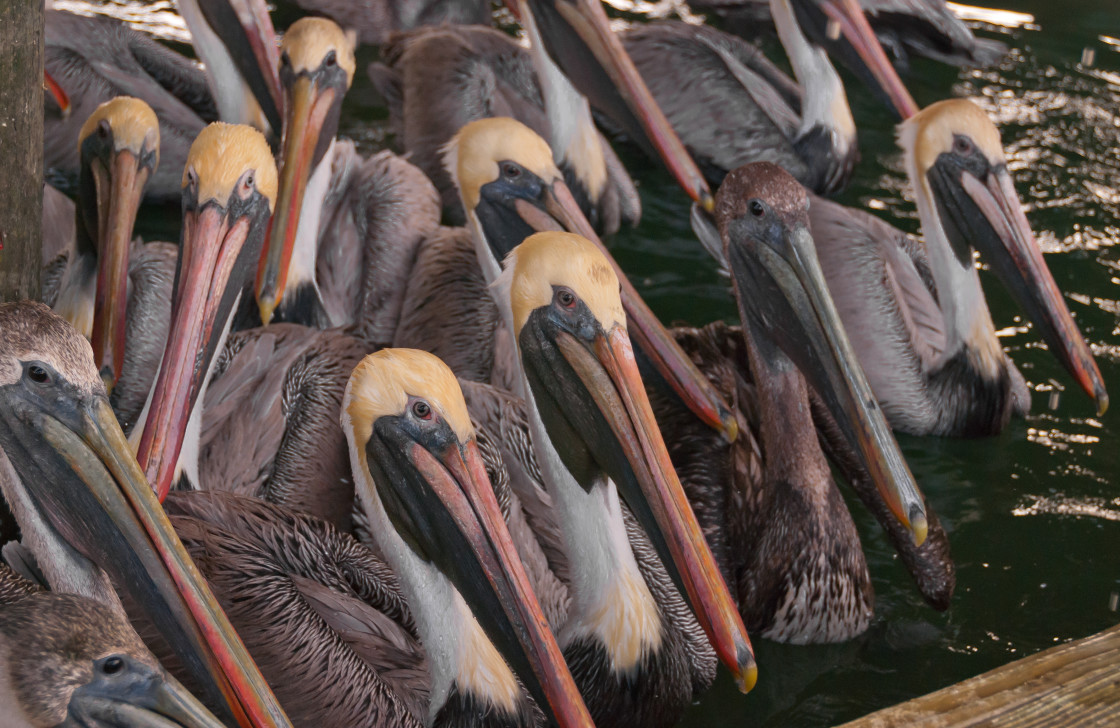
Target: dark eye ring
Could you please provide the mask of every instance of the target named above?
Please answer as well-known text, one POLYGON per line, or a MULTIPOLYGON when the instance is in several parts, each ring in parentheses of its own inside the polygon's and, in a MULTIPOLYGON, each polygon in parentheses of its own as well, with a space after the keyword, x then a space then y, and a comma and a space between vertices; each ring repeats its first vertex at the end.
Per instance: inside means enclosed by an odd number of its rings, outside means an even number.
POLYGON ((103 661, 101 668, 102 672, 107 675, 114 675, 120 672, 124 667, 124 660, 118 656, 111 656, 103 661))
POLYGON ((953 146, 955 152, 962 155, 969 155, 973 150, 973 146, 971 140, 962 136, 955 136, 953 146))
POLYGON ((111 127, 109 121, 106 119, 102 119, 98 124, 98 132, 99 136, 103 139, 108 139, 111 133, 111 127))
POLYGON ((324 62, 328 66, 334 66, 337 62, 337 58, 335 50, 331 50, 326 56, 324 62))
POLYGON ((30 365, 27 370, 29 378, 34 382, 41 384, 49 383, 50 379, 49 375, 45 369, 37 365, 30 365))
POLYGON ((574 307, 576 300, 575 294, 566 289, 559 289, 557 292, 556 297, 561 306, 568 308, 574 307))
POLYGON ((761 201, 754 199, 749 202, 749 210, 752 215, 756 217, 762 217, 765 212, 765 207, 761 201))
POLYGON ((243 183, 246 190, 248 190, 252 188, 255 182, 254 174, 251 172, 246 175, 243 183))
POLYGON ((412 406, 412 411, 415 416, 420 419, 427 420, 431 418, 431 408, 429 404, 423 400, 417 399, 412 406))
POLYGON ((521 174, 521 169, 516 165, 511 163, 507 163, 502 166, 502 172, 504 176, 514 179, 518 178, 521 174))

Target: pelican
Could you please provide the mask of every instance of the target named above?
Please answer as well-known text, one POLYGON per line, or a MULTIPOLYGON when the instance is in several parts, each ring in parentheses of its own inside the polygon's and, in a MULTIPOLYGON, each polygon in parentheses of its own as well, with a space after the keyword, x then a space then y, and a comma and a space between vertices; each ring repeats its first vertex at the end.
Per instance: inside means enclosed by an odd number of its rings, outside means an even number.
POLYGON ((1013 187, 995 124, 970 100, 958 99, 934 103, 899 127, 899 138, 909 179, 914 188, 925 243, 918 243, 867 213, 814 198, 809 210, 818 255, 837 309, 883 411, 896 429, 915 434, 978 436, 999 433, 1014 412, 1026 412, 1030 397, 1021 375, 1000 346, 974 263, 974 250, 986 261, 1039 329, 1043 339, 1082 389, 1094 399, 1098 413, 1107 409, 1108 398, 1100 372, 1045 263, 1013 187))
MULTIPOLYGON (((576 204, 553 160, 549 146, 528 127, 510 118, 479 119, 462 128, 445 148, 445 165, 459 188, 463 207, 467 212, 474 252, 487 282, 493 282, 500 272, 500 260, 533 231, 565 229, 598 239, 576 204)), ((447 247, 469 242, 465 236, 440 239, 438 248, 421 250, 414 278, 425 282, 407 293, 396 342, 434 351, 453 361, 460 372, 463 359, 489 358, 500 366, 497 384, 514 384, 517 378, 511 372, 509 340, 499 338, 500 352, 492 352, 456 337, 449 318, 433 311, 447 305, 471 305, 481 317, 471 316, 473 325, 486 325, 488 310, 473 293, 465 301, 457 295, 429 296, 428 288, 470 285, 470 278, 447 264, 447 247), (436 325, 417 327, 417 322, 429 319, 436 325)), ((622 296, 641 350, 654 362, 660 372, 699 418, 732 440, 736 434, 726 406, 673 341, 599 242, 622 283, 622 296)))
POLYGON ((95 358, 124 422, 134 418, 155 377, 168 326, 170 290, 178 254, 177 246, 166 243, 141 244, 132 240, 132 229, 145 187, 158 167, 160 144, 159 124, 152 110, 143 100, 120 96, 99 106, 83 125, 78 137, 82 164, 77 203, 72 212, 74 235, 65 249, 47 265, 43 298, 80 332, 90 338, 95 358))
POLYGON ((164 671, 121 615, 96 600, 80 596, 42 591, 0 563, 0 695, 5 696, 0 709, 0 720, 10 728, 71 724, 78 725, 131 726, 156 728, 170 723, 187 728, 223 728, 221 724, 200 702, 164 671))
POLYGON ((536 233, 511 251, 494 296, 515 334, 533 450, 562 531, 569 562, 571 606, 558 638, 594 719, 602 725, 672 725, 696 692, 712 679, 711 654, 697 653, 693 633, 697 622, 743 692, 753 687, 758 673, 744 627, 672 468, 637 371, 614 270, 593 243, 571 233, 536 233), (680 612, 682 593, 696 616, 680 612))
POLYGON ((46 12, 44 65, 56 84, 69 98, 73 107, 67 114, 53 104, 47 104, 44 134, 44 163, 50 181, 63 189, 72 188, 80 172, 77 139, 82 123, 100 104, 119 95, 138 97, 150 105, 159 119, 162 168, 153 173, 145 198, 154 202, 173 202, 179 199, 178 175, 191 143, 207 122, 220 117, 239 122, 259 116, 256 97, 264 108, 272 108, 270 122, 279 129, 279 116, 268 93, 269 82, 262 74, 276 67, 265 60, 274 35, 264 4, 255 0, 188 0, 181 5, 186 20, 190 22, 213 82, 189 60, 120 23, 103 18, 89 18, 50 9, 46 12), (229 104, 221 94, 212 94, 210 89, 241 89, 245 82, 254 87, 254 94, 237 93, 229 104), (190 12, 190 7, 199 4, 222 20, 210 28, 201 11, 190 12), (217 51, 224 46, 224 56, 217 51))
MULTIPOLYGON (((845 185, 858 158, 856 128, 841 79, 823 49, 811 42, 800 27, 792 0, 771 0, 771 13, 798 82, 794 84, 753 46, 714 28, 667 21, 637 25, 622 35, 624 45, 660 107, 714 185, 729 171, 751 161, 771 161, 785 168, 807 187, 820 194, 834 193, 845 185)), ((853 24, 853 36, 859 38, 865 68, 882 68, 887 59, 871 51, 869 43, 878 48, 875 39, 858 34, 862 27, 853 24)), ((914 104, 899 83, 879 86, 901 113, 909 114, 914 104)), ((895 78, 891 70, 869 77, 895 78)))
POLYGON ((95 599, 120 615, 122 607, 113 584, 125 591, 175 648, 210 707, 220 710, 219 717, 243 726, 287 726, 286 718, 166 520, 114 417, 87 340, 42 303, 22 302, 0 304, 0 446, 0 487, 19 524, 23 542, 52 591, 95 599))
POLYGON ((454 183, 442 164, 442 149, 465 123, 482 118, 499 116, 514 117, 554 143, 557 160, 573 193, 596 228, 606 234, 616 231, 622 224, 635 225, 641 216, 640 201, 632 180, 607 142, 595 127, 586 103, 555 68, 538 65, 541 59, 498 30, 479 26, 424 27, 392 38, 382 51, 382 61, 369 65, 368 75, 389 106, 391 123, 411 160, 435 182, 451 224, 463 224, 465 217, 454 183))
POLYGON ((355 60, 352 40, 332 21, 322 18, 301 18, 286 31, 280 46, 280 75, 285 97, 284 129, 276 212, 257 274, 255 289, 261 323, 292 322, 320 328, 357 324, 360 332, 374 344, 388 345, 396 328, 404 282, 421 240, 438 225, 439 209, 429 184, 415 168, 388 152, 363 160, 349 142, 336 139, 343 98, 353 79, 355 60))

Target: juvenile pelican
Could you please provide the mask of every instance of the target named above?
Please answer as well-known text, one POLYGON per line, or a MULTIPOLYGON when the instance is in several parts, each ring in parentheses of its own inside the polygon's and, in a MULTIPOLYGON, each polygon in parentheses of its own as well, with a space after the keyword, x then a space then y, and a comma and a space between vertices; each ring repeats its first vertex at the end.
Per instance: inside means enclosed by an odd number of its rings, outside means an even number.
POLYGON ((222 724, 162 668, 121 615, 93 599, 70 594, 41 591, 0 563, 0 697, 0 719, 7 728, 30 728, 47 725, 79 725, 128 726, 155 728, 172 724, 189 728, 222 728, 222 724))
POLYGON ((110 390, 122 383, 127 400, 144 400, 155 376, 168 325, 170 287, 177 259, 177 247, 166 243, 142 244, 132 241, 132 229, 145 186, 159 165, 160 134, 157 118, 145 101, 129 97, 117 97, 99 106, 83 124, 79 137, 81 168, 77 204, 74 208, 75 234, 66 249, 47 266, 43 298, 92 342, 95 359, 110 390))
POLYGON ((93 598, 120 613, 121 604, 113 585, 125 591, 173 646, 210 706, 243 726, 287 726, 287 720, 168 523, 132 453, 111 410, 87 341, 42 303, 0 303, 0 487, 19 524, 24 548, 29 549, 51 590, 93 598))

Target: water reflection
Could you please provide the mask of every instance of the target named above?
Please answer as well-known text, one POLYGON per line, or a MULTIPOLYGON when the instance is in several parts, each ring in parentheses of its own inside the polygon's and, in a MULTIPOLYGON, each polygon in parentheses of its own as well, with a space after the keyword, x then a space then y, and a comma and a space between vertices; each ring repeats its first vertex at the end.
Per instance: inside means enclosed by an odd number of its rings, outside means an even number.
POLYGON ((54 9, 87 16, 101 15, 128 23, 135 29, 151 34, 155 37, 184 43, 190 43, 190 36, 184 22, 177 12, 172 0, 105 0, 101 2, 88 2, 84 0, 53 0, 49 5, 54 9))
POLYGON ((1053 496, 1026 496, 1029 502, 1014 509, 1011 514, 1019 516, 1057 515, 1094 518, 1111 521, 1120 521, 1120 497, 1109 500, 1098 498, 1076 498, 1063 495, 1053 496))

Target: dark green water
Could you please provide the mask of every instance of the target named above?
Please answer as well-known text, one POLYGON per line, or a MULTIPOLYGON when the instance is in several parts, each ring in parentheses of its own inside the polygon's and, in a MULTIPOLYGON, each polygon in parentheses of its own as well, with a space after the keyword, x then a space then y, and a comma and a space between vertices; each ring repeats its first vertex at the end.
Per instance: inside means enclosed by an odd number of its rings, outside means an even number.
MULTIPOLYGON (((957 595, 944 615, 925 606, 873 520, 852 502, 877 592, 876 619, 861 638, 835 646, 791 647, 756 639, 761 679, 752 695, 740 696, 726 675, 687 715, 688 726, 826 726, 937 689, 1061 642, 1086 636, 1120 621, 1115 605, 1120 588, 1120 499, 1112 482, 1120 460, 1120 415, 1115 410, 1099 419, 991 276, 982 274, 996 326, 1004 330, 1003 342, 1035 390, 1032 416, 1015 422, 999 437, 975 441, 901 437, 911 468, 948 529, 958 570, 957 595)), ((1053 273, 1094 350, 1115 399, 1120 396, 1120 253, 1113 245, 1120 228, 1120 53, 1099 36, 1120 37, 1120 3, 1115 0, 1005 0, 1008 9, 1035 15, 1034 25, 1011 30, 982 25, 980 33, 1001 36, 1014 49, 998 69, 965 72, 916 59, 907 80, 920 106, 952 94, 977 98, 1000 125, 1013 176, 1053 273), (1093 64, 1081 65, 1086 48, 1094 50, 1093 64)), ((612 244, 619 260, 663 319, 698 324, 736 315, 729 293, 688 228, 686 198, 658 166, 622 149, 641 190, 645 217, 640 228, 618 235, 612 244)), ((863 159, 843 202, 873 208, 898 227, 917 229, 893 137, 893 118, 854 81, 848 90, 860 132, 863 159)), ((384 111, 377 108, 360 62, 355 87, 347 102, 343 130, 370 150, 384 144, 384 111)), ((277 12, 277 27, 284 28, 298 15, 285 5, 277 12)))

